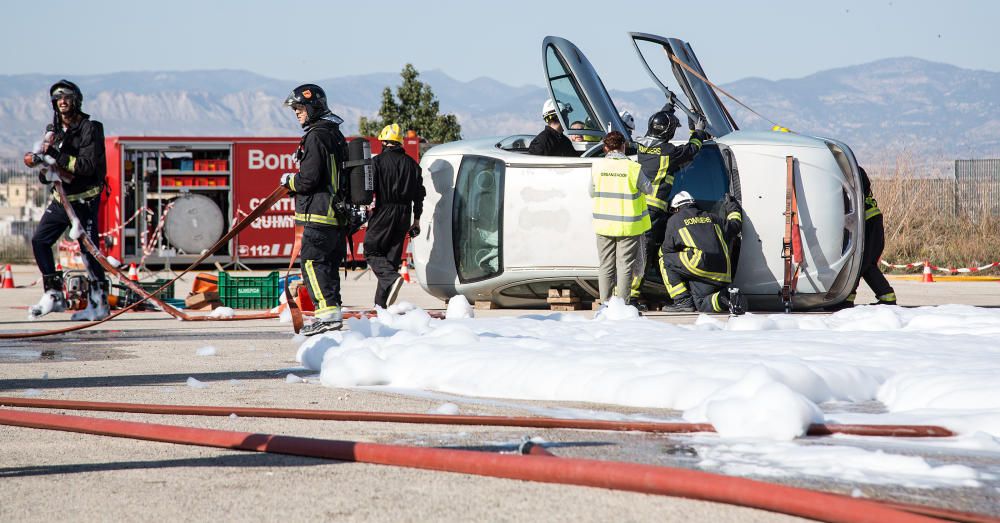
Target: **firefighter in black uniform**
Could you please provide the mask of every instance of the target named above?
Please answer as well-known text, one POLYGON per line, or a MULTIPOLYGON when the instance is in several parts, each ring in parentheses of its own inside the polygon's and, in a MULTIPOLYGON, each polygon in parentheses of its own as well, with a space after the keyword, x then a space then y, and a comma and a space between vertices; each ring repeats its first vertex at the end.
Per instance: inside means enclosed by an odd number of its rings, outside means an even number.
MULTIPOLYGON (((82 92, 73 82, 61 80, 51 86, 49 92, 54 114, 53 123, 46 129, 53 134, 45 149, 26 154, 24 160, 29 167, 48 164, 49 171, 39 177, 44 183, 51 183, 60 177, 66 194, 85 234, 98 246, 99 237, 98 213, 106 174, 105 141, 103 125, 82 112, 82 92)), ((38 304, 29 308, 29 317, 36 318, 48 313, 65 310, 62 274, 56 272, 52 248, 71 222, 59 198, 59 194, 53 190, 53 200, 46 209, 32 238, 32 247, 37 266, 42 274, 44 294, 38 304)), ((108 316, 109 310, 107 299, 108 285, 104 269, 84 247, 81 237, 80 245, 84 263, 88 272, 89 288, 87 308, 73 314, 72 320, 97 320, 108 316)))
POLYGON ((884 250, 884 226, 882 214, 873 195, 870 180, 866 171, 859 166, 863 190, 865 198, 865 219, 864 242, 862 249, 862 262, 859 276, 846 300, 831 308, 835 310, 853 307, 859 285, 862 278, 875 294, 877 299, 875 305, 896 305, 896 296, 893 289, 878 266, 878 262, 884 250))
POLYGON ((738 202, 730 195, 726 195, 723 207, 726 214, 725 219, 698 209, 692 196, 684 190, 674 196, 671 207, 677 210, 668 220, 660 257, 660 268, 666 290, 675 303, 663 310, 670 312, 721 312, 726 310, 735 314, 742 314, 746 307, 745 299, 737 289, 726 289, 732 280, 730 246, 734 237, 741 232, 742 213, 738 202))
MULTIPOLYGON (((550 98, 543 106, 542 116, 547 126, 530 142, 528 153, 533 155, 577 157, 581 154, 575 150, 571 141, 563 132, 563 128, 557 113, 557 104, 550 98)), ((560 103, 559 108, 565 110, 566 105, 560 103)))
POLYGON ((399 273, 404 240, 407 233, 412 238, 421 232, 418 224, 423 208, 423 200, 426 195, 419 164, 406 154, 402 146, 402 132, 398 123, 384 126, 378 137, 383 147, 382 152, 373 159, 375 178, 375 204, 373 213, 369 220, 364 242, 365 259, 378 279, 374 300, 376 306, 385 308, 395 302, 404 281, 399 273))
POLYGON ((674 175, 699 153, 703 141, 709 139, 704 118, 697 120, 688 143, 679 147, 669 143, 679 125, 679 119, 675 116, 673 107, 669 105, 662 110, 653 114, 649 119, 647 132, 645 136, 637 140, 638 161, 642 167, 642 174, 652 183, 654 193, 646 197, 651 223, 651 229, 645 233, 643 264, 632 279, 630 304, 637 305, 645 269, 656 266, 660 247, 663 241, 667 221, 669 217, 668 201, 674 182, 674 175))
POLYGON ((285 173, 280 180, 295 196, 295 223, 303 227, 301 246, 301 265, 304 283, 315 306, 315 321, 303 329, 302 333, 307 336, 342 328, 342 318, 339 267, 345 255, 348 214, 342 203, 346 197, 342 177, 341 168, 347 157, 347 143, 338 126, 344 121, 328 109, 324 90, 315 84, 304 84, 294 89, 283 104, 292 108, 305 133, 296 152, 300 164, 298 173, 285 173))

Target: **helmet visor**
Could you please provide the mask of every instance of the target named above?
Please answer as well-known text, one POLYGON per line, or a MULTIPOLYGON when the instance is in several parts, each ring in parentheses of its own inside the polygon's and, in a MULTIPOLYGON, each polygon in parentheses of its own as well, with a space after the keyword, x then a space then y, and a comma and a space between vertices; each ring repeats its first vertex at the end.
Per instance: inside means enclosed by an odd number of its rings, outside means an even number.
POLYGON ((51 99, 53 102, 58 101, 64 98, 68 97, 72 99, 76 99, 76 94, 73 90, 66 87, 59 87, 51 93, 51 99))

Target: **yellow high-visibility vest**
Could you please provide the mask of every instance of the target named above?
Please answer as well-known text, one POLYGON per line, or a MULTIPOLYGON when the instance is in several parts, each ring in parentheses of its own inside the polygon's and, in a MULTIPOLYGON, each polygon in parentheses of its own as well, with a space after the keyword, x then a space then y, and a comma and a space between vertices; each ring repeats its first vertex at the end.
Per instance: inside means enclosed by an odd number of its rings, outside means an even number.
POLYGON ((625 158, 602 158, 592 164, 593 202, 593 222, 595 233, 606 236, 638 236, 651 228, 645 195, 636 187, 641 168, 640 164, 625 158))

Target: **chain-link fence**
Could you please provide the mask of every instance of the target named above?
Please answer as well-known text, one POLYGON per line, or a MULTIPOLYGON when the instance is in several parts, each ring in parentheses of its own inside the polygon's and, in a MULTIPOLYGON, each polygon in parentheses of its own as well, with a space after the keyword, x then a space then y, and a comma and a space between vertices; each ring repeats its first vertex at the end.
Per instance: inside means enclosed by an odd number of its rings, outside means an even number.
POLYGON ((993 217, 1000 216, 1000 159, 979 159, 977 160, 956 160, 954 170, 954 211, 957 216, 961 216, 976 220, 986 217, 993 217))

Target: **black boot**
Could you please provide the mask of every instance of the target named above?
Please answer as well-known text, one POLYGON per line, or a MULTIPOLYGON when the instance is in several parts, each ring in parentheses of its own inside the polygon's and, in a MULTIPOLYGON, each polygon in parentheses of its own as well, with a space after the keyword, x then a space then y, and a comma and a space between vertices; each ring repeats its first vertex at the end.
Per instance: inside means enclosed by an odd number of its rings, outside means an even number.
POLYGON ((675 298, 672 304, 667 306, 662 309, 663 312, 686 313, 696 311, 692 296, 689 294, 685 294, 676 298, 675 298))

